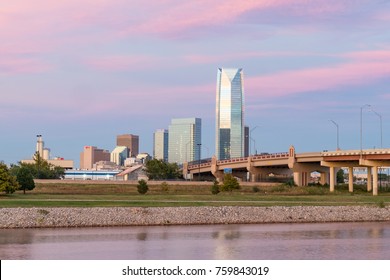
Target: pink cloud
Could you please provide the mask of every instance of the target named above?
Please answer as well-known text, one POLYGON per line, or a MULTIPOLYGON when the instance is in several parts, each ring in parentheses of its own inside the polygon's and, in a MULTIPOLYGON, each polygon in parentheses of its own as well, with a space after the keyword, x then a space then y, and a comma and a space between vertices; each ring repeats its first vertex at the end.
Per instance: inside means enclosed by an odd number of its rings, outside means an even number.
POLYGON ((245 16, 249 12, 255 12, 254 17, 260 19, 263 17, 256 17, 256 11, 268 11, 272 14, 276 11, 283 11, 287 19, 290 14, 296 17, 306 16, 311 17, 336 14, 360 3, 366 3, 368 0, 354 1, 324 0, 313 1, 301 0, 265 0, 261 1, 257 0, 238 1, 234 0, 215 1, 201 0, 193 1, 171 0, 150 1, 136 0, 132 1, 120 0, 111 1, 107 0, 59 0, 55 1, 43 0, 28 1, 22 0, 15 0, 2 3, 0 13, 0 38, 8 38, 3 44, 9 49, 26 47, 33 49, 45 48, 50 49, 58 48, 64 45, 69 45, 96 42, 107 42, 107 39, 114 40, 122 36, 128 37, 133 35, 140 36, 190 36, 197 30, 201 29, 206 31, 214 27, 227 26, 231 23, 240 22, 240 17, 245 16))
POLYGON ((202 0, 200 1, 182 1, 173 6, 170 7, 159 15, 154 18, 147 20, 136 26, 130 28, 129 31, 134 32, 161 34, 166 33, 172 34, 200 26, 209 26, 218 25, 218 23, 228 23, 233 21, 239 15, 251 9, 256 8, 272 6, 272 4, 267 1, 243 1, 239 2, 235 1, 225 1, 221 3, 202 0))
POLYGON ((0 74, 8 74, 31 73, 38 73, 47 71, 53 67, 45 62, 41 60, 35 58, 17 57, 12 57, 6 56, 8 57, 2 57, 0 61, 0 74))
POLYGON ((390 100, 390 93, 386 93, 388 94, 382 94, 380 97, 386 100, 390 100))
POLYGON ((306 92, 326 90, 332 89, 344 86, 355 86, 364 84, 368 84, 379 79, 390 76, 390 51, 373 51, 371 52, 358 52, 346 54, 343 56, 352 60, 348 62, 334 65, 335 66, 281 72, 263 76, 251 77, 246 78, 245 84, 249 94, 254 93, 264 96, 272 97, 279 96, 284 96, 306 92))
POLYGON ((85 64, 93 68, 98 70, 113 71, 117 71, 146 69, 154 67, 159 63, 160 63, 162 59, 157 57, 142 55, 118 55, 114 56, 110 56, 90 58, 85 60, 85 64))
POLYGON ((333 57, 336 55, 332 55, 323 53, 296 52, 290 51, 252 51, 250 52, 246 52, 226 53, 209 55, 197 54, 192 54, 184 56, 183 60, 190 63, 199 64, 216 63, 220 64, 226 61, 241 60, 254 58, 267 57, 295 57, 302 56, 306 57, 311 56, 320 56, 324 57, 325 56, 333 57))
POLYGON ((390 21, 390 12, 388 11, 382 11, 378 12, 375 16, 375 19, 382 21, 390 21))

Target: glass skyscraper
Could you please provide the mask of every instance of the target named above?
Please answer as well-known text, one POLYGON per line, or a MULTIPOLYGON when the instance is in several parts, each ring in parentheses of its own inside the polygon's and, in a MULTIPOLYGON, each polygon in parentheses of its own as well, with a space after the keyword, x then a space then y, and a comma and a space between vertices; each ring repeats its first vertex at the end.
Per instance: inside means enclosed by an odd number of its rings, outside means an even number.
POLYGON ((184 162, 188 162, 196 160, 199 160, 200 156, 201 135, 201 118, 183 118, 181 119, 172 119, 170 126, 169 124, 168 157, 168 161, 171 163, 176 163, 180 164, 184 162))
POLYGON ((168 141, 169 137, 168 130, 164 129, 159 129, 155 131, 154 136, 154 150, 153 155, 155 159, 163 160, 164 161, 168 161, 168 141))
POLYGON ((219 68, 217 78, 216 107, 216 147, 217 159, 227 159, 245 156, 244 155, 245 139, 244 132, 244 102, 243 79, 243 72, 241 68, 238 69, 234 68, 219 68))

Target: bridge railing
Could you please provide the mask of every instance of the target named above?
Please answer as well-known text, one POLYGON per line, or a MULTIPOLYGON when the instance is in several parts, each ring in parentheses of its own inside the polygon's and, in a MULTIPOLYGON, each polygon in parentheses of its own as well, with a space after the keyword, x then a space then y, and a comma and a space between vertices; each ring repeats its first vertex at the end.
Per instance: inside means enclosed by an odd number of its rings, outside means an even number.
MULTIPOLYGON (((283 153, 262 154, 258 155, 253 155, 252 158, 254 160, 258 160, 275 159, 282 158, 284 159, 289 157, 289 153, 285 152, 281 152, 283 153)), ((247 162, 248 161, 248 157, 242 157, 238 158, 234 158, 230 159, 220 160, 217 161, 217 165, 233 163, 247 162)), ((196 169, 204 167, 207 167, 211 166, 211 160, 206 160, 208 161, 201 161, 200 165, 199 167, 199 163, 195 164, 189 163, 188 165, 188 169, 196 169)))
POLYGON ((264 159, 268 159, 283 158, 287 158, 289 157, 289 153, 285 152, 281 152, 283 153, 279 153, 265 154, 251 156, 253 157, 251 158, 255 160, 260 159, 258 160, 264 159))
POLYGON ((385 154, 389 154, 390 153, 390 149, 367 149, 363 150, 349 150, 329 151, 325 151, 321 152, 321 155, 326 157, 327 156, 339 156, 358 155, 362 154, 365 155, 385 154))

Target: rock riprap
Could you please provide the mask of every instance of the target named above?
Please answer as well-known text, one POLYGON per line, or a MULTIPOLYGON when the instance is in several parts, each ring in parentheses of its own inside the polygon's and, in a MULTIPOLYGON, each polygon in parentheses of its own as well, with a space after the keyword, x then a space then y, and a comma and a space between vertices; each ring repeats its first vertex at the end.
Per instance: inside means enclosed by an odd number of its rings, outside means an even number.
POLYGON ((282 206, 266 207, 254 207, 223 206, 219 207, 116 207, 108 208, 104 207, 86 208, 0 208, 0 228, 29 228, 52 227, 77 227, 157 225, 187 225, 210 224, 246 224, 277 223, 352 222, 377 221, 390 221, 390 207, 364 206, 296 206, 286 207, 282 206))

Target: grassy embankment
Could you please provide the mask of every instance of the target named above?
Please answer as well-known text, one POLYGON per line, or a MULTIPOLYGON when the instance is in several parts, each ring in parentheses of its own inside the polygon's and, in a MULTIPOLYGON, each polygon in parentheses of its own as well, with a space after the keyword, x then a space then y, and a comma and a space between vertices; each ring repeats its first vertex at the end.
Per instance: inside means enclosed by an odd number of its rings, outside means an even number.
POLYGON ((212 183, 204 183, 188 182, 181 184, 169 182, 165 183, 152 181, 149 185, 149 191, 145 196, 137 193, 137 184, 106 183, 84 182, 50 182, 37 182, 36 188, 25 195, 20 191, 10 195, 0 195, 0 207, 119 207, 123 206, 127 207, 142 206, 148 207, 163 206, 284 206, 310 205, 314 206, 337 205, 372 205, 380 207, 390 204, 390 191, 380 190, 379 196, 374 197, 361 186, 355 186, 354 193, 349 193, 347 185, 337 186, 334 193, 329 193, 329 187, 318 186, 304 187, 293 187, 277 184, 270 185, 245 183, 241 185, 241 189, 230 193, 220 193, 216 195, 212 195, 210 190, 212 183))

